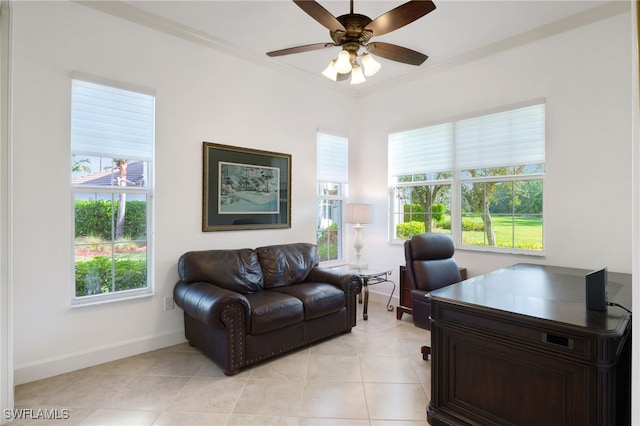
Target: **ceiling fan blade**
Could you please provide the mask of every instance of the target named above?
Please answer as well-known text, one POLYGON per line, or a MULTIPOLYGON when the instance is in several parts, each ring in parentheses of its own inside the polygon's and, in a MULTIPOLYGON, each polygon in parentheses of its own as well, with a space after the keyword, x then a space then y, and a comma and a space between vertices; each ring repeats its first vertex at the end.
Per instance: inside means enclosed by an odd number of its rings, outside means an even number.
POLYGON ((316 50, 322 49, 328 47, 335 47, 335 44, 326 42, 324 43, 318 43, 288 48, 269 52, 266 54, 271 57, 280 56, 311 51, 316 50))
POLYGON ((416 51, 400 46, 383 42, 373 42, 366 45, 367 50, 373 54, 394 61, 419 66, 428 58, 428 56, 416 51))
POLYGON ((313 0, 293 0, 293 2, 306 12, 310 16, 322 25, 331 31, 346 31, 345 27, 334 16, 318 3, 313 0))
POLYGON ((336 81, 344 81, 350 78, 351 73, 349 72, 350 73, 342 74, 338 73, 336 77, 336 81))
POLYGON ((436 8, 435 4, 429 0, 412 0, 391 10, 375 19, 367 25, 364 29, 372 32, 374 36, 379 36, 385 34, 402 27, 418 19, 432 11, 436 8))

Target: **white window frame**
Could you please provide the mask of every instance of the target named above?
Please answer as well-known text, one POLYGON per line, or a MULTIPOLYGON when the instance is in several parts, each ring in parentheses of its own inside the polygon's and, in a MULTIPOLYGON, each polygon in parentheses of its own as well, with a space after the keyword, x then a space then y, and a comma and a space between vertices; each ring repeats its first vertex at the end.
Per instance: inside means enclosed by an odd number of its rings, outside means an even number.
POLYGON ((98 129, 96 135, 86 133, 94 131, 89 126, 77 127, 74 121, 74 88, 72 91, 71 159, 81 157, 117 158, 113 154, 114 150, 125 153, 127 160, 147 161, 148 165, 145 169, 144 179, 145 184, 140 186, 94 185, 71 184, 72 238, 72 260, 71 305, 75 307, 92 305, 151 296, 154 294, 154 229, 153 225, 154 213, 154 174, 155 140, 155 92, 151 89, 119 82, 82 73, 75 72, 70 75, 72 87, 77 83, 102 86, 108 90, 127 91, 144 98, 150 103, 148 111, 152 122, 139 134, 131 134, 129 140, 144 139, 147 147, 140 148, 123 138, 109 140, 98 129), (76 268, 75 247, 75 204, 76 194, 110 194, 117 199, 120 193, 145 196, 146 206, 146 286, 142 288, 110 292, 84 296, 76 296, 75 272, 76 268), (147 150, 142 157, 137 153, 147 150))
MULTIPOLYGON (((473 157, 466 156, 466 164, 460 165, 459 154, 456 144, 456 124, 466 120, 481 119, 485 116, 497 113, 507 113, 521 108, 541 106, 544 115, 545 102, 542 98, 503 108, 482 114, 477 114, 431 125, 423 128, 389 134, 389 243, 394 244, 403 244, 404 240, 396 238, 396 219, 401 212, 396 211, 398 204, 396 198, 396 188, 433 185, 450 185, 451 232, 457 249, 502 253, 525 254, 544 256, 544 234, 545 230, 543 224, 543 250, 532 250, 513 248, 506 248, 481 245, 462 245, 462 219, 461 205, 462 201, 462 185, 466 183, 493 182, 505 182, 535 180, 541 180, 544 188, 544 172, 516 175, 477 177, 462 177, 462 171, 472 168, 469 161, 473 161, 473 157), (403 133, 413 134, 415 140, 420 140, 419 144, 424 144, 425 153, 429 148, 427 141, 430 137, 439 142, 441 147, 448 144, 452 147, 445 150, 434 150, 434 155, 429 158, 420 159, 405 152, 394 151, 392 147, 392 138, 403 133), (414 174, 431 174, 439 172, 451 172, 451 178, 440 180, 427 179, 423 181, 399 182, 396 176, 403 176, 393 171, 404 164, 414 174), (421 164, 428 164, 429 170, 421 169, 421 164)), ((542 161, 540 161, 540 153, 535 154, 531 157, 539 160, 530 162, 544 165, 544 135, 542 135, 542 161)), ((512 164, 480 164, 474 168, 508 166, 518 166, 523 164, 516 162, 512 164)), ((544 190, 543 191, 542 223, 544 224, 544 190)))
MULTIPOLYGON (((317 175, 316 190, 317 196, 316 207, 323 201, 333 202, 336 201, 340 204, 340 212, 334 223, 338 225, 337 235, 338 253, 336 259, 321 261, 322 266, 327 267, 346 263, 345 236, 344 210, 347 198, 348 182, 348 139, 343 137, 317 132, 317 175), (321 193, 321 189, 324 184, 335 185, 339 188, 336 194, 325 194, 321 193)), ((321 217, 316 217, 316 234, 318 231, 318 227, 321 217)))
MULTIPOLYGON (((422 186, 446 185, 450 187, 450 198, 453 200, 454 198, 452 194, 454 190, 455 180, 450 178, 449 179, 416 181, 406 182, 396 182, 392 183, 389 189, 390 210, 389 239, 391 243, 400 244, 404 243, 405 240, 394 237, 396 233, 396 226, 400 224, 396 222, 396 218, 400 216, 404 217, 404 211, 396 211, 396 207, 400 206, 404 207, 404 204, 399 203, 396 197, 396 188, 406 188, 422 186)), ((452 218, 454 214, 454 206, 450 205, 450 211, 452 218)), ((425 212, 429 217, 432 213, 425 212)), ((449 201, 452 205, 454 201, 449 201)), ((452 232, 449 233, 453 236, 452 232)))

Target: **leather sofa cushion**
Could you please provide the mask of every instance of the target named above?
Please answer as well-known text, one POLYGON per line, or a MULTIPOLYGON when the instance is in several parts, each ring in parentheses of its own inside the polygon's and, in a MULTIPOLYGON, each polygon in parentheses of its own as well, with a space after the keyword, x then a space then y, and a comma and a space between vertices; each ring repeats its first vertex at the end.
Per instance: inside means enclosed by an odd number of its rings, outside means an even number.
POLYGON ((281 293, 270 291, 263 291, 245 296, 251 305, 250 330, 250 334, 255 335, 264 333, 304 321, 304 309, 302 301, 297 298, 281 293))
POLYGON ((178 264, 178 272, 181 279, 184 283, 208 282, 231 291, 246 294, 258 292, 264 289, 264 284, 262 271, 258 257, 255 251, 250 249, 239 249, 235 250, 211 250, 187 252, 180 257, 178 264))
POLYGON ((305 283, 276 288, 270 291, 284 293, 293 296, 302 301, 304 308, 304 319, 308 320, 321 317, 341 310, 345 305, 345 293, 340 289, 330 284, 322 283, 305 282, 305 283))
POLYGON ((256 249, 264 278, 264 288, 267 289, 299 283, 304 281, 311 270, 319 264, 319 259, 316 245, 305 243, 293 243, 295 244, 265 246, 256 249))

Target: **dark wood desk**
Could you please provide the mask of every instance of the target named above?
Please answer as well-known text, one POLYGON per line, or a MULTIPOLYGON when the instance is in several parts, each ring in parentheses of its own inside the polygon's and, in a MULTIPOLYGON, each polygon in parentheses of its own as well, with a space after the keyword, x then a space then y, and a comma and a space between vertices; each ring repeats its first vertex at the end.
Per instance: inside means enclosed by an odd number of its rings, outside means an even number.
MULTIPOLYGON (((631 315, 619 306, 609 306, 607 311, 589 311, 585 309, 584 270, 524 264, 518 264, 432 292, 431 365, 431 400, 427 410, 428 421, 433 425, 593 425, 630 425, 631 359, 631 315)), ((608 300, 631 309, 631 275, 609 272, 608 300)))

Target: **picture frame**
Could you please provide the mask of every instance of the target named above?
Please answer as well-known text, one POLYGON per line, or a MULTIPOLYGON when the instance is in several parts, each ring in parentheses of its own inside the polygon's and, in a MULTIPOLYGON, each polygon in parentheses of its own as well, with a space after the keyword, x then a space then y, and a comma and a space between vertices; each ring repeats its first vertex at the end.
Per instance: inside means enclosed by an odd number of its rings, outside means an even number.
POLYGON ((291 155, 287 154, 225 145, 209 142, 203 142, 203 189, 202 232, 219 231, 291 228, 291 155))

